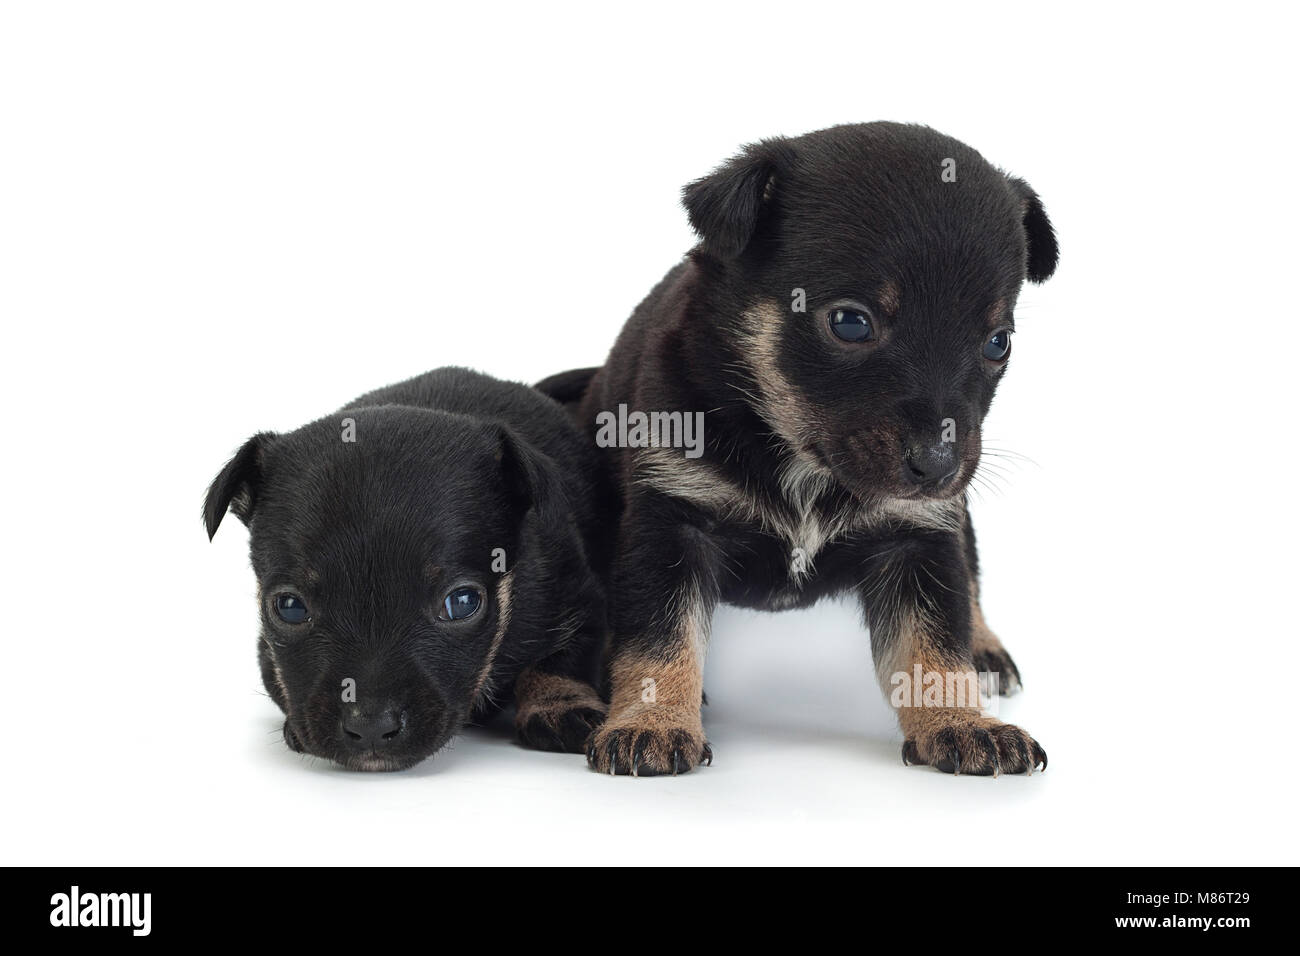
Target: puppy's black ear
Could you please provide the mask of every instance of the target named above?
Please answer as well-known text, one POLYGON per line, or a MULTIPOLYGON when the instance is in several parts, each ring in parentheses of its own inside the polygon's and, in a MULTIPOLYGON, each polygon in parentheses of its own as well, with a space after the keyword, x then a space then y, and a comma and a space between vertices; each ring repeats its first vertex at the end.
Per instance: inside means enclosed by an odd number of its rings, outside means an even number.
POLYGON ((1054 230, 1040 199, 1034 190, 1023 180, 1010 176, 1010 185, 1020 201, 1028 249, 1027 262, 1027 276, 1030 281, 1040 283, 1051 277, 1056 268, 1058 260, 1058 246, 1054 230))
POLYGON ((555 464, 549 457, 531 447, 509 428, 503 425, 496 428, 497 454, 513 514, 520 520, 531 509, 535 509, 543 523, 548 523, 559 516, 564 494, 555 464))
POLYGON ((271 441, 276 437, 275 433, 265 432, 251 437, 224 467, 209 487, 203 509, 204 524, 211 540, 215 534, 227 510, 231 509, 246 525, 251 517, 261 481, 263 453, 271 441))
POLYGON ((719 259, 738 257, 748 246, 770 205, 782 174, 793 161, 793 150, 785 139, 776 138, 749 145, 739 154, 708 175, 685 186, 682 198, 692 226, 701 237, 703 250, 719 259))

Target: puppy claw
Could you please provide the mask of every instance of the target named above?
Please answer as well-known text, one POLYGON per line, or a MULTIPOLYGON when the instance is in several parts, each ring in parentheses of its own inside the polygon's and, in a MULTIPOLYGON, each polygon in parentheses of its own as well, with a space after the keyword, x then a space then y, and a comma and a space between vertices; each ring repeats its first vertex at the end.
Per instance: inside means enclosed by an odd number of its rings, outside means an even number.
MULTIPOLYGON (((637 738, 633 748, 631 763, 631 775, 634 777, 640 776, 640 771, 643 764, 643 757, 646 748, 650 742, 647 734, 642 733, 637 738)), ((676 771, 674 768, 674 775, 676 771)))
POLYGON ((922 763, 921 759, 918 753, 914 740, 909 738, 904 740, 902 747, 902 758, 905 766, 909 766, 922 763))

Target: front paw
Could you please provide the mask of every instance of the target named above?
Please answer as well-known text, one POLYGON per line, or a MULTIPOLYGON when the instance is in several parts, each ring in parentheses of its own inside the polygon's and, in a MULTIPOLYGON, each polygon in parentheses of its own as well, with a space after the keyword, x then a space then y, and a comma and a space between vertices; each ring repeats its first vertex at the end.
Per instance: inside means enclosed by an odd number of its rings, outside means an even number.
POLYGON ((518 739, 523 746, 545 751, 569 753, 583 753, 593 732, 604 723, 606 715, 603 706, 585 705, 566 709, 538 710, 522 715, 516 726, 518 739))
POLYGON ((1002 773, 1031 773, 1041 765, 1045 771, 1048 757, 1040 744, 1019 727, 974 714, 954 713, 932 716, 906 736, 901 750, 905 764, 931 765, 946 773, 996 776, 1002 773))
POLYGON ((634 720, 621 720, 613 725, 608 723, 593 735, 587 749, 589 765, 596 771, 611 774, 630 774, 634 776, 676 775, 687 772, 702 762, 711 764, 712 753, 700 725, 690 726, 684 721, 679 727, 657 721, 652 724, 639 723, 634 720))

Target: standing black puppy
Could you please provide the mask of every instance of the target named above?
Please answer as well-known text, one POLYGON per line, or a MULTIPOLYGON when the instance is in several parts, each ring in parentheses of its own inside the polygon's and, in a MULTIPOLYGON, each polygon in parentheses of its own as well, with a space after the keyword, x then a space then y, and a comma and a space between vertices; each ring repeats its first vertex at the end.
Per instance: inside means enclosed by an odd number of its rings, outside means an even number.
POLYGON ((600 461, 561 408, 535 390, 458 368, 444 368, 366 395, 337 413, 288 434, 259 433, 247 442, 211 484, 203 511, 207 532, 213 536, 229 506, 248 525, 262 619, 259 653, 264 685, 285 714, 284 737, 288 746, 361 770, 401 770, 435 753, 469 719, 485 716, 514 690, 518 736, 526 746, 578 753, 606 710, 594 687, 605 637, 604 591, 592 563, 597 532, 592 480, 600 461))
POLYGON ((578 419, 608 445, 611 414, 706 412, 702 454, 689 455, 633 428, 610 453, 622 499, 611 596, 612 652, 609 720, 593 736, 588 756, 593 768, 612 773, 679 773, 712 756, 701 723, 701 668, 713 609, 719 600, 768 610, 805 606, 824 596, 852 590, 864 607, 877 674, 901 720, 904 760, 958 773, 1032 772, 1047 756, 1028 733, 980 714, 975 672, 997 672, 1003 694, 1019 687, 1017 668, 979 614, 975 540, 965 506, 965 489, 980 460, 980 427, 1008 361, 1017 295, 1024 280, 1043 281, 1056 269, 1057 243, 1040 200, 1024 181, 1006 176, 969 147, 925 127, 873 122, 760 142, 683 191, 689 218, 703 241, 650 294, 630 318, 602 370, 559 374, 538 386, 557 398, 578 401, 578 419))

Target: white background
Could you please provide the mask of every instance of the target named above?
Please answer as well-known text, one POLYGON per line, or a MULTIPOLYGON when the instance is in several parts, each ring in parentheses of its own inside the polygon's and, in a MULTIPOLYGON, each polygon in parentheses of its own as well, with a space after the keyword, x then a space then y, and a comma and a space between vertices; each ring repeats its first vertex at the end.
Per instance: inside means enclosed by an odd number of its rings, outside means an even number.
POLYGON ((1295 389, 1297 353, 1294 27, 1273 7, 1233 4, 1221 18, 1189 7, 915 4, 912 12, 801 2, 497 7, 442 4, 7 4, 0 16, 0 300, 3 407, 3 861, 42 864, 459 862, 1296 863, 1295 389), (1022 296, 1013 366, 986 428, 989 443, 1024 455, 975 506, 988 618, 1020 663, 1027 689, 1001 710, 1044 742, 1052 766, 1035 777, 959 778, 901 764, 895 722, 873 681, 866 638, 849 604, 778 615, 720 612, 706 678, 714 766, 678 779, 611 779, 586 771, 582 758, 522 751, 502 731, 471 731, 439 757, 401 775, 355 775, 288 752, 254 664, 257 618, 245 530, 232 518, 209 545, 199 523, 201 493, 224 461, 255 430, 294 428, 369 389, 447 363, 523 380, 601 361, 630 309, 692 243, 678 190, 753 139, 872 118, 925 122, 966 141, 1040 191, 1062 239, 1058 276, 1022 296))

